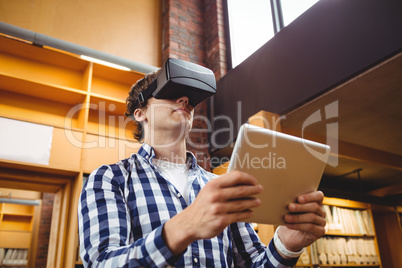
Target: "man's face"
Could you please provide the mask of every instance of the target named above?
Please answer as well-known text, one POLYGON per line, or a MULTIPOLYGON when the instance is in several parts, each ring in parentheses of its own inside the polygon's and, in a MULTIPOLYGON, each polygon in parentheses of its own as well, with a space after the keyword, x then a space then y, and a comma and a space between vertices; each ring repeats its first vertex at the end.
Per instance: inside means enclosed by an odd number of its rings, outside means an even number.
POLYGON ((148 123, 150 132, 159 133, 164 133, 164 131, 176 131, 179 137, 183 137, 187 135, 190 131, 192 127, 194 110, 192 106, 188 104, 188 97, 184 96, 177 99, 159 99, 151 98, 148 100, 148 104, 146 112, 147 121, 148 123))

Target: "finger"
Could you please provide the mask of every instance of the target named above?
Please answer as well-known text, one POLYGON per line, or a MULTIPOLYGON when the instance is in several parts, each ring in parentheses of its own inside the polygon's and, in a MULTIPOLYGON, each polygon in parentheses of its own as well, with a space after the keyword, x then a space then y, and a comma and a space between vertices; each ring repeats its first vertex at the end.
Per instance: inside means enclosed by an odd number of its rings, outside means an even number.
POLYGON ((302 195, 298 197, 298 202, 302 204, 312 202, 318 202, 321 206, 324 198, 324 195, 322 191, 315 191, 313 192, 312 192, 302 195))
POLYGON ((250 199, 235 200, 228 202, 224 203, 221 208, 227 213, 236 213, 246 211, 258 206, 261 204, 261 200, 256 198, 248 198, 250 199))
POLYGON ((303 213, 301 214, 286 214, 284 218, 285 222, 285 223, 294 224, 314 224, 320 226, 325 227, 326 223, 325 218, 321 217, 314 213, 303 213))
POLYGON ((322 206, 315 202, 311 202, 311 203, 302 204, 294 203, 289 204, 288 208, 291 213, 309 213, 311 212, 316 214, 320 216, 325 218, 326 213, 325 212, 322 207, 322 206))
POLYGON ((310 223, 301 223, 297 224, 285 223, 285 226, 289 228, 290 229, 306 232, 313 234, 316 238, 322 237, 325 233, 325 228, 322 226, 317 225, 310 223))
POLYGON ((212 201, 226 201, 246 198, 251 197, 260 193, 264 190, 263 189, 262 185, 258 184, 256 185, 238 185, 231 187, 224 188, 219 190, 219 192, 216 192, 215 199, 212 201))
POLYGON ((252 176, 246 173, 239 171, 234 171, 226 174, 222 176, 215 180, 221 188, 231 187, 237 185, 254 185, 258 184, 258 181, 252 176))
POLYGON ((226 216, 230 219, 230 223, 238 222, 241 221, 245 221, 247 219, 251 218, 253 216, 254 212, 250 210, 247 210, 243 211, 234 213, 226 214, 229 216, 226 216))

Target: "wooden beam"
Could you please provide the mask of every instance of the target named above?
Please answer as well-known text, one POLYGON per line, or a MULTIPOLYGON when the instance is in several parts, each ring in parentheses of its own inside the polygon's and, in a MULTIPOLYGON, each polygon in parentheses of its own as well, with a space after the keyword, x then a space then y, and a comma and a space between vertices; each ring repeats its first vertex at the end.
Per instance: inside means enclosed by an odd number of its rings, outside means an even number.
POLYGON ((0 179, 0 187, 6 188, 17 189, 28 190, 33 191, 54 193, 58 191, 63 186, 51 184, 53 185, 51 185, 41 184, 33 182, 20 181, 6 180, 2 179, 1 181, 0 179))
POLYGON ((252 125, 258 126, 264 128, 270 129, 276 131, 281 131, 280 116, 277 114, 265 111, 261 111, 253 115, 248 119, 248 123, 252 125))
POLYGON ((31 243, 30 247, 28 261, 28 267, 35 267, 35 263, 37 250, 39 245, 38 244, 39 230, 41 218, 42 205, 43 203, 41 199, 40 201, 40 205, 34 208, 34 214, 33 222, 32 233, 31 243))
MULTIPOLYGON (((64 253, 65 256, 64 261, 64 267, 73 267, 75 266, 78 242, 78 222, 77 209, 77 205, 72 205, 69 209, 67 227, 66 245, 66 249, 64 253)), ((83 182, 83 172, 79 175, 71 186, 71 191, 70 195, 71 195, 69 203, 72 204, 78 204, 82 188, 83 182)))
POLYGON ((396 184, 398 185, 393 185, 377 189, 369 192, 369 194, 381 197, 385 196, 389 196, 393 195, 402 194, 402 184, 396 184))
POLYGON ((63 196, 63 191, 61 188, 56 194, 53 203, 53 209, 52 216, 50 233, 49 238, 49 245, 48 250, 46 267, 48 268, 52 268, 56 267, 56 257, 58 241, 58 228, 60 223, 62 202, 63 196))
POLYGON ((229 165, 229 161, 228 161, 213 169, 213 173, 219 175, 221 175, 225 174, 229 165))
POLYGON ((71 191, 71 183, 69 183, 63 188, 63 192, 61 208, 60 220, 58 228, 58 239, 56 261, 56 266, 54 267, 63 267, 64 260, 66 256, 65 257, 66 238, 68 217, 68 213, 71 201, 70 199, 71 191))
POLYGON ((0 162, 0 168, 6 168, 22 170, 38 172, 44 173, 61 175, 66 176, 75 176, 79 174, 79 171, 70 169, 63 169, 55 168, 43 165, 29 163, 25 163, 17 161, 7 160, 1 159, 0 162))
POLYGON ((75 177, 70 177, 53 174, 41 173, 35 173, 27 171, 14 169, 6 169, 0 168, 0 178, 5 180, 10 179, 17 181, 23 181, 40 183, 47 184, 60 185, 64 185, 69 182, 75 177))
MULTIPOLYGON (((369 163, 383 166, 385 167, 402 171, 402 155, 398 155, 380 150, 359 145, 343 141, 338 141, 338 150, 337 154, 331 153, 331 155, 339 157, 356 161, 369 163)), ((310 133, 303 133, 303 138, 314 141, 322 143, 326 143, 326 137, 325 137, 310 133)), ((282 132, 291 135, 301 137, 300 130, 296 130, 287 128, 282 128, 282 132)))
POLYGON ((49 242, 47 261, 46 267, 49 268, 63 267, 64 257, 65 244, 67 225, 67 212, 70 205, 71 183, 65 185, 65 187, 59 190, 56 194, 54 199, 52 217, 50 233, 49 242))

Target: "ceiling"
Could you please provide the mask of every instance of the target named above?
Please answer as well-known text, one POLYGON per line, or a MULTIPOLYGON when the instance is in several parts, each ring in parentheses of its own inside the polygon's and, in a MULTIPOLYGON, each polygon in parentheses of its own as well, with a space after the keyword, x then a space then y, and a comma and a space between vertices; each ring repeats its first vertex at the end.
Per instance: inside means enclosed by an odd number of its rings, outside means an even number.
POLYGON ((335 148, 337 164, 326 166, 320 187, 330 193, 337 195, 341 194, 347 197, 359 195, 372 202, 376 202, 402 205, 402 52, 383 62, 309 102, 283 115, 282 126, 282 131, 299 136, 302 134, 302 127, 307 118, 319 110, 323 120, 305 127, 303 133, 303 137, 323 142, 328 141, 327 126, 334 131, 335 139, 331 141, 335 148), (331 118, 326 117, 325 108, 331 105, 335 116, 331 118))

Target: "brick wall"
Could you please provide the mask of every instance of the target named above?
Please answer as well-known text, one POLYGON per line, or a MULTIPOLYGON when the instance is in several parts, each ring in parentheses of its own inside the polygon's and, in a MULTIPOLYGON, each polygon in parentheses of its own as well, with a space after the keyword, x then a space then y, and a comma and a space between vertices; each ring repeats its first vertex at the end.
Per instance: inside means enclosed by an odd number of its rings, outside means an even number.
POLYGON ((214 71, 217 81, 227 73, 227 69, 226 46, 224 20, 223 0, 206 0, 205 3, 205 37, 206 59, 206 63, 208 67, 214 71))
POLYGON ((41 268, 41 267, 45 268, 47 263, 47 258, 49 239, 51 223, 53 207, 54 195, 56 194, 48 193, 43 193, 42 201, 41 218, 40 222, 38 240, 36 257, 35 262, 35 268, 41 268))
MULTIPOLYGON (((163 35, 162 48, 163 62, 168 58, 177 58, 199 64, 209 68, 214 72, 217 80, 221 78, 226 72, 226 49, 224 35, 224 25, 222 0, 164 0, 162 10, 163 35)), ((196 106, 195 110, 193 128, 187 143, 187 148, 195 154, 201 166, 207 170, 211 169, 208 147, 208 138, 209 132, 208 123, 208 100, 196 106)))

